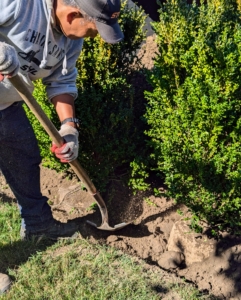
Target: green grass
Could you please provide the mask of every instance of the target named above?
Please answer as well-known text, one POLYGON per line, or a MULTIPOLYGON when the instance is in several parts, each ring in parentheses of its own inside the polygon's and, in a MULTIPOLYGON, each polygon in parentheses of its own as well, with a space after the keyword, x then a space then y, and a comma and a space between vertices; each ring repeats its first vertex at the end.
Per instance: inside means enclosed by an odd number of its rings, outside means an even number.
POLYGON ((19 239, 20 219, 17 207, 14 203, 10 204, 2 203, 0 198, 0 272, 8 273, 13 281, 12 288, 7 294, 0 296, 1 300, 13 299, 36 300, 52 299, 55 300, 61 299, 100 300, 104 299, 119 300, 134 300, 161 299, 165 294, 165 299, 185 299, 189 300, 200 299, 208 299, 200 295, 196 289, 186 283, 169 282, 163 279, 163 272, 157 268, 154 271, 141 261, 112 248, 98 245, 91 244, 88 240, 80 239, 73 241, 60 241, 56 243, 52 243, 48 241, 36 241, 24 242, 19 239))

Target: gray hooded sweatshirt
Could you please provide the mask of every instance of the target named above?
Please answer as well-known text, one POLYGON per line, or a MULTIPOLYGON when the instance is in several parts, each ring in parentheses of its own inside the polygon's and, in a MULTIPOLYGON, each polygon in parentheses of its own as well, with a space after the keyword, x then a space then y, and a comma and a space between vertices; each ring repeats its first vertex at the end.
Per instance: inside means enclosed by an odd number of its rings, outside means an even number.
MULTIPOLYGON (((25 82, 31 92, 33 91, 33 86, 32 81, 42 78, 50 101, 54 97, 61 94, 72 94, 76 99, 77 95, 76 80, 77 72, 75 65, 83 44, 83 39, 71 40, 64 36, 62 32, 55 26, 55 22, 52 4, 53 0, 0 0, 0 42, 4 42, 14 46, 18 54, 20 65, 20 69, 19 74, 25 82)), ((0 84, 0 110, 4 109, 9 106, 14 102, 21 101, 20 97, 6 77, 0 84)))

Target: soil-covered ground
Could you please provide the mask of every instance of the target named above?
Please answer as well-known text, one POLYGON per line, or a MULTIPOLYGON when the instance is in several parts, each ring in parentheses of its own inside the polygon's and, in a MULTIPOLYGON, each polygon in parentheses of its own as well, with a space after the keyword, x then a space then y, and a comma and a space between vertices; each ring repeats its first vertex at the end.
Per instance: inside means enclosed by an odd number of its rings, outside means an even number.
MULTIPOLYGON (((91 242, 105 244, 119 249, 124 252, 146 261, 156 272, 156 268, 161 268, 166 281, 181 283, 183 278, 192 283, 202 292, 210 295, 210 299, 241 299, 241 240, 225 234, 223 239, 218 241, 211 239, 205 234, 195 234, 185 227, 181 227, 181 236, 175 237, 175 230, 189 215, 187 208, 183 206, 178 206, 171 200, 154 196, 149 192, 133 195, 128 188, 120 181, 114 180, 109 184, 107 193, 103 197, 107 205, 109 216, 109 222, 111 226, 124 222, 132 223, 120 230, 112 232, 99 230, 85 222, 88 220, 98 225, 102 224, 100 212, 91 195, 87 192, 82 190, 77 178, 68 179, 65 175, 46 168, 41 167, 41 186, 43 194, 49 198, 53 213, 55 218, 63 222, 74 219, 80 223, 80 234, 91 242), (183 211, 183 216, 176 212, 183 211), (177 249, 173 249, 173 241, 177 249), (213 251, 206 251, 209 247, 213 251)), ((4 178, 0 173, 0 197, 5 201, 16 201, 4 178)), ((171 299, 179 299, 172 295, 171 299)))
MULTIPOLYGON (((174 201, 154 196, 151 192, 139 193, 134 196, 126 185, 118 180, 112 180, 109 184, 106 194, 102 195, 106 203, 109 214, 109 222, 111 226, 124 222, 131 222, 128 226, 118 231, 110 232, 102 231, 90 225, 85 221, 90 220, 99 226, 101 222, 101 215, 91 195, 82 190, 77 178, 69 179, 63 174, 58 174, 52 170, 41 167, 41 186, 43 194, 48 197, 53 211, 54 217, 62 222, 66 222, 71 219, 77 219, 80 224, 80 232, 83 237, 95 243, 107 244, 144 260, 151 265, 165 270, 167 278, 177 279, 184 278, 197 286, 199 290, 215 297, 215 299, 241 299, 241 238, 222 233, 222 239, 216 240, 208 236, 208 230, 203 234, 198 234, 191 231, 188 225, 189 212, 185 206, 176 205, 174 201)), ((156 48, 154 36, 149 36, 146 45, 146 53, 143 60, 147 68, 153 68, 153 58, 156 48)), ((0 173, 0 197, 5 201, 12 201, 14 196, 0 173)), ((155 188, 164 189, 160 182, 155 188)))

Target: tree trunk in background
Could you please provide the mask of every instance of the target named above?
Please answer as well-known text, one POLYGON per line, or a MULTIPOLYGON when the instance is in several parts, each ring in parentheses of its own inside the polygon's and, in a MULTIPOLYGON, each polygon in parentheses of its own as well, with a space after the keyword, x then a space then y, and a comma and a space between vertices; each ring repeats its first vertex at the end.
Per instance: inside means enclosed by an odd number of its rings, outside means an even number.
POLYGON ((155 0, 133 0, 133 2, 139 6, 143 6, 142 7, 149 16, 153 21, 157 21, 159 20, 159 16, 158 12, 157 12, 160 7, 157 3, 157 1, 155 0))
MULTIPOLYGON (((133 2, 139 6, 143 6, 142 7, 149 16, 153 21, 157 21, 159 20, 159 16, 158 9, 161 7, 157 4, 157 0, 133 0, 133 2)), ((190 4, 194 1, 191 0, 187 0, 187 3, 190 4)), ((166 1, 164 0, 160 0, 161 3, 163 3, 166 1)), ((198 0, 197 3, 198 4, 201 2, 198 0)))

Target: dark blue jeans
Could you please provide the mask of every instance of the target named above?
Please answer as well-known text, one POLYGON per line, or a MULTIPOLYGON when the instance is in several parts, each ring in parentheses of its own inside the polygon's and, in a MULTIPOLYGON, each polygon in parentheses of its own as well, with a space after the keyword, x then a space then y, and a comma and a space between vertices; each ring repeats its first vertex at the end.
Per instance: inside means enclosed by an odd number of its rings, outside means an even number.
POLYGON ((22 106, 22 102, 17 102, 4 110, 0 110, 0 168, 16 198, 21 208, 21 215, 24 220, 27 229, 38 231, 47 228, 49 221, 53 220, 51 209, 47 202, 48 199, 41 194, 40 187, 40 171, 39 166, 41 159, 35 135, 22 106))

